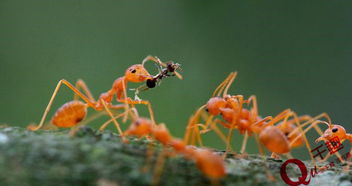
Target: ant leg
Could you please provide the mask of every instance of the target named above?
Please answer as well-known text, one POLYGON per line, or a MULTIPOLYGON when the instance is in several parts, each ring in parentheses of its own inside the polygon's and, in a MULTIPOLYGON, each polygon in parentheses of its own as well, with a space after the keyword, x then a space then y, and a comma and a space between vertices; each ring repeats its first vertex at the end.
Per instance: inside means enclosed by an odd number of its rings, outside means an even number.
POLYGON ((197 127, 196 126, 195 130, 196 136, 199 144, 202 148, 204 146, 200 135, 199 128, 197 127))
POLYGON ((200 112, 201 114, 202 108, 203 110, 206 106, 207 105, 202 105, 204 106, 201 106, 189 120, 189 121, 186 128, 185 134, 183 140, 186 144, 189 144, 189 140, 190 140, 191 133, 193 133, 193 126, 197 123, 198 123, 200 112))
POLYGON ((201 137, 199 129, 199 127, 203 128, 204 131, 204 125, 202 124, 196 124, 192 126, 193 129, 191 134, 192 144, 193 145, 195 145, 198 141, 198 144, 202 147, 203 147, 203 143, 201 137))
MULTIPOLYGON (((123 102, 125 105, 125 115, 123 119, 124 124, 127 120, 128 115, 127 113, 129 109, 129 104, 125 102, 123 102)), ((124 83, 122 83, 124 97, 123 95, 124 100, 125 99, 127 99, 127 97, 126 84, 124 83)), ((123 101, 118 101, 121 102, 123 101)))
POLYGON ((56 87, 48 104, 45 110, 41 120, 39 124, 36 128, 33 128, 33 131, 35 131, 41 128, 44 124, 44 122, 55 98, 61 86, 64 84, 88 104, 88 105, 96 110, 97 110, 96 103, 96 102, 91 100, 82 93, 77 89, 70 83, 67 80, 63 79, 59 81, 56 87))
POLYGON ((231 85, 234 81, 237 75, 237 72, 233 72, 233 74, 231 78, 229 80, 223 93, 223 97, 225 97, 226 96, 231 85))
POLYGON ((263 145, 259 142, 259 138, 257 134, 254 134, 256 142, 257 142, 258 148, 260 155, 262 155, 264 158, 265 153, 264 155, 264 150, 263 145))
MULTIPOLYGON (((226 137, 223 133, 216 125, 216 123, 213 123, 211 126, 211 127, 214 131, 221 139, 223 141, 226 143, 227 141, 226 137)), ((229 148, 232 152, 232 147, 230 146, 229 147, 229 148)))
POLYGON ((72 127, 69 133, 69 136, 74 136, 81 125, 82 126, 87 125, 87 124, 100 117, 105 114, 102 112, 97 112, 87 118, 83 121, 76 125, 77 126, 72 127))
MULTIPOLYGON (((251 111, 255 117, 259 116, 258 115, 258 112, 257 99, 255 95, 251 95, 248 99, 249 100, 245 101, 248 105, 251 103, 252 103, 252 107, 251 111)), ((255 118, 252 119, 256 120, 256 118, 255 118)))
POLYGON ((288 118, 290 115, 291 117, 292 111, 290 109, 286 109, 280 113, 274 117, 273 117, 271 121, 268 122, 265 126, 265 127, 267 126, 271 126, 284 119, 284 120, 288 118))
MULTIPOLYGON (((303 132, 300 122, 302 120, 308 120, 312 117, 308 116, 306 116, 298 117, 296 113, 294 112, 291 113, 294 115, 292 115, 294 119, 292 120, 294 120, 294 124, 300 129, 300 133, 304 133, 303 132)), ((307 149, 311 159, 314 165, 315 165, 315 160, 311 152, 312 150, 311 146, 305 134, 302 135, 305 143, 305 145, 307 149)), ((290 149, 291 147, 293 143, 290 143, 290 149)), ((289 123, 288 121, 287 123, 289 123)))
MULTIPOLYGON (((296 129, 299 129, 301 131, 299 135, 298 135, 290 142, 290 146, 292 146, 300 137, 305 136, 305 132, 306 133, 316 125, 322 123, 326 123, 323 121, 317 120, 313 122, 312 122, 309 127, 308 127, 302 131, 302 127, 304 126, 303 124, 297 125, 300 127, 298 127, 289 134, 288 137, 288 138, 293 137, 291 136, 298 131, 296 129)), ((306 123, 305 124, 306 126, 306 123)))
POLYGON ((152 158, 154 154, 155 150, 155 149, 152 143, 150 141, 147 146, 146 153, 146 157, 145 164, 142 169, 142 172, 146 173, 150 168, 152 163, 152 158))
MULTIPOLYGON (((129 109, 129 104, 133 105, 140 104, 147 105, 148 110, 150 115, 150 119, 152 120, 153 126, 157 125, 155 124, 154 113, 150 102, 145 100, 131 100, 129 97, 128 99, 125 86, 123 83, 123 87, 124 95, 125 95, 123 99, 118 99, 118 101, 125 104, 126 113, 129 109)), ((125 116, 123 120, 123 122, 126 122, 127 118, 128 115, 126 114, 125 116)))
POLYGON ((231 128, 231 125, 219 119, 215 119, 212 124, 215 125, 215 124, 219 124, 226 128, 229 128, 227 129, 231 128))
MULTIPOLYGON (((312 125, 314 123, 318 121, 320 121, 317 123, 321 123, 328 124, 325 122, 317 120, 321 118, 325 118, 329 121, 328 122, 329 127, 331 123, 331 120, 328 114, 326 113, 322 113, 312 118, 304 123, 300 125, 302 126, 295 129, 294 129, 288 137, 290 137, 292 136, 294 132, 296 132, 302 128, 308 125, 311 125, 306 129, 310 130, 313 126, 314 127, 318 134, 321 135, 323 134, 322 130, 317 126, 317 124, 312 125)), ((297 139, 294 140, 290 143, 294 143, 294 142, 299 139, 296 137, 297 139)), ((301 137, 300 135, 299 137, 301 137)))
MULTIPOLYGON (((239 123, 239 120, 243 106, 244 100, 242 95, 237 95, 239 96, 233 96, 230 98, 234 99, 238 99, 239 101, 239 115, 234 115, 232 118, 232 124, 231 122, 227 138, 226 148, 226 152, 228 152, 231 146, 231 138, 233 134, 233 130, 234 130, 236 124, 239 123)), ((230 85, 231 85, 237 73, 235 73, 233 78, 230 81, 228 85, 230 85)), ((233 108, 237 108, 237 105, 234 105, 234 102, 230 102, 230 105, 234 106, 233 107, 233 108)), ((225 90, 224 95, 224 97, 226 93, 227 95, 227 90, 225 90)), ((230 86, 226 87, 228 88, 230 86)))
POLYGON ((106 111, 112 119, 121 137, 123 138, 124 135, 121 129, 119 124, 115 118, 114 117, 110 110, 107 106, 105 101, 103 100, 101 101, 106 111))
POLYGON ((242 146, 240 152, 242 155, 245 151, 246 145, 247 145, 248 137, 248 131, 246 131, 245 134, 242 144, 242 146))
POLYGON ((212 97, 218 96, 219 97, 223 91, 225 87, 228 83, 231 78, 233 77, 234 73, 232 72, 225 78, 226 79, 222 81, 214 91, 212 95, 212 97))
POLYGON ((204 133, 208 131, 209 131, 209 126, 210 126, 212 122, 211 122, 214 116, 211 115, 207 117, 209 118, 206 119, 206 123, 204 125, 203 130, 200 131, 200 133, 204 133))
POLYGON ((154 171, 153 175, 152 184, 150 185, 154 186, 159 185, 160 179, 165 162, 166 156, 167 151, 165 147, 164 146, 162 152, 160 152, 159 156, 158 156, 154 171))
MULTIPOLYGON (((122 113, 120 114, 116 116, 115 116, 109 120, 107 121, 103 124, 101 126, 99 129, 99 131, 101 131, 105 130, 105 129, 110 123, 119 118, 123 116, 124 116, 125 113, 122 113)), ((115 125, 117 126, 116 123, 115 125)), ((117 128, 118 130, 118 127, 117 128)))
POLYGON ((154 117, 154 112, 152 108, 151 103, 149 101, 141 100, 139 101, 127 100, 127 104, 133 104, 131 105, 140 104, 147 105, 148 110, 150 115, 150 118, 153 124, 154 127, 156 124, 154 117))
MULTIPOLYGON (((92 101, 95 102, 95 100, 91 92, 86 84, 82 79, 78 79, 75 85, 75 88, 78 90, 82 89, 87 97, 92 101)), ((78 100, 79 98, 80 97, 76 94, 74 94, 74 100, 78 100)))

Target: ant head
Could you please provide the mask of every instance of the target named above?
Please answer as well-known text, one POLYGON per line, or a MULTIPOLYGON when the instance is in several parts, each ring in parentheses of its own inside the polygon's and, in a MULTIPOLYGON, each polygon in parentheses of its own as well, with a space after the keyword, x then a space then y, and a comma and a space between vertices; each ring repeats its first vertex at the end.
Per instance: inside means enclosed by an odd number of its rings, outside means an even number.
POLYGON ((341 125, 330 125, 329 128, 324 131, 323 135, 316 139, 316 142, 323 141, 328 141, 336 137, 342 142, 347 138, 346 131, 341 125))
POLYGON ((207 103, 206 107, 207 113, 208 111, 211 115, 215 116, 219 114, 220 112, 220 108, 225 108, 227 104, 227 103, 223 98, 217 97, 212 97, 212 99, 211 97, 207 103))
POLYGON ((132 123, 125 133, 125 135, 131 135, 139 137, 143 137, 151 133, 152 123, 153 122, 149 119, 145 118, 138 118, 132 123))
POLYGON ((225 171, 225 167, 223 159, 219 156, 215 154, 211 151, 206 149, 197 149, 195 152, 195 158, 197 167, 207 176, 210 178, 214 179, 218 179, 224 177, 226 173, 225 171))
POLYGON ((125 73, 125 77, 127 81, 139 83, 137 82, 143 82, 149 79, 152 79, 152 77, 146 69, 140 64, 135 64, 137 65, 133 65, 127 69, 125 73))
POLYGON ((153 130, 153 134, 156 140, 157 140, 164 145, 166 145, 170 142, 172 137, 171 136, 168 130, 164 124, 162 124, 155 126, 155 128, 153 130))

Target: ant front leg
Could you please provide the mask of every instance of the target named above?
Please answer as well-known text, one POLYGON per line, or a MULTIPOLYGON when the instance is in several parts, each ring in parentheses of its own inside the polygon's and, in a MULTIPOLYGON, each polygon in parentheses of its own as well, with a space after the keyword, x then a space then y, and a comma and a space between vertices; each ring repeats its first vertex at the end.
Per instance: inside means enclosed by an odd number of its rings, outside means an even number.
POLYGON ((156 125, 154 117, 154 113, 150 102, 145 100, 130 100, 132 99, 127 96, 126 85, 126 83, 122 83, 122 90, 118 90, 121 91, 117 93, 118 95, 117 101, 125 104, 125 113, 126 111, 125 118, 124 116, 123 122, 126 122, 128 116, 127 112, 129 111, 129 107, 130 103, 132 105, 140 104, 147 105, 148 110, 150 115, 150 118, 152 121, 154 127, 156 125), (123 96, 118 96, 121 95, 123 96))
POLYGON ((155 124, 154 113, 150 102, 145 100, 132 100, 129 98, 125 98, 127 99, 119 99, 118 101, 126 104, 129 105, 129 104, 134 105, 140 104, 145 105, 147 106, 150 116, 151 121, 152 120, 154 126, 155 124))
MULTIPOLYGON (((316 123, 318 120, 318 124, 319 123, 324 123, 328 125, 329 126, 331 126, 331 121, 330 116, 326 113, 322 113, 310 119, 304 123, 300 125, 301 126, 292 131, 292 133, 295 132, 297 132, 297 130, 301 130, 302 128, 308 126, 306 125, 311 125, 306 129, 305 130, 306 132, 312 128, 314 127, 314 128, 320 136, 324 133, 322 131, 317 124, 312 125, 314 124, 312 123, 316 123), (323 121, 319 121, 320 118, 326 118, 328 122, 329 123, 327 123, 323 121)), ((291 142, 292 143, 294 143, 297 139, 298 141, 298 137, 297 135, 296 139, 291 142)), ((291 134, 287 137, 290 137, 294 134, 291 134)))
MULTIPOLYGON (((312 118, 309 116, 300 116, 299 118, 295 112, 292 112, 293 119, 286 122, 287 123, 282 123, 285 125, 282 127, 290 127, 289 124, 290 124, 292 120, 293 122, 297 127, 299 130, 299 134, 302 134, 304 142, 310 156, 310 157, 314 164, 315 166, 315 160, 311 152, 311 146, 302 128, 301 121, 308 121, 312 118)), ((291 149, 293 145, 296 140, 300 138, 296 138, 290 143, 290 147, 291 149)), ((290 136, 294 134, 294 133, 291 132, 287 135, 290 136)))

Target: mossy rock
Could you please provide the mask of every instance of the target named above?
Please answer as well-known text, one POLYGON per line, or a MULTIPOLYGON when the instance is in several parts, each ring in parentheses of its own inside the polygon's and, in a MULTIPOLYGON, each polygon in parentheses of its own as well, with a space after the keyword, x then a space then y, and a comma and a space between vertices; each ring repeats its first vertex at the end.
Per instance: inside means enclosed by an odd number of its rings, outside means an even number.
MULTIPOLYGON (((31 132, 18 128, 2 128, 0 132, 0 185, 19 185, 23 186, 32 185, 99 185, 103 186, 128 185, 152 185, 154 166, 142 172, 146 165, 146 153, 149 146, 154 146, 155 152, 151 159, 151 165, 155 165, 156 160, 161 149, 159 144, 145 140, 129 138, 129 143, 123 143, 118 135, 107 131, 102 133, 89 128, 82 128, 73 136, 68 135, 69 130, 31 132)), ((280 176, 280 167, 283 162, 256 155, 250 155, 243 158, 232 156, 226 159, 227 176, 217 182, 222 185, 285 185, 280 176), (269 175, 273 175, 274 179, 269 179, 269 175)), ((173 156, 166 160, 160 180, 160 185, 211 185, 213 182, 203 175, 192 161, 185 159, 181 156, 173 156)), ((339 165, 335 168, 318 175, 310 181, 312 185, 351 185, 352 175, 343 171, 339 165)), ((298 175, 298 169, 290 168, 289 175, 298 175)))

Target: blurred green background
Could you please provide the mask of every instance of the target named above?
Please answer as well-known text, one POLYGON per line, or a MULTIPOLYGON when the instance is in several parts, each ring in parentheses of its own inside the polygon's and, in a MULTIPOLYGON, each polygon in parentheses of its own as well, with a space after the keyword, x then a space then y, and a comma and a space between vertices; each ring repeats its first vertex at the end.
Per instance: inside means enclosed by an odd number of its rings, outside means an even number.
MULTIPOLYGON (((228 1, 90 1, 28 1, 0 0, 0 104, 0 122, 15 126, 25 126, 31 122, 38 122, 58 81, 63 78, 73 83, 79 78, 84 79, 96 98, 111 87, 114 80, 122 75, 127 67, 140 62, 146 55, 155 55, 166 61, 171 60, 182 64, 184 80, 173 78, 165 79, 160 87, 143 93, 139 96, 152 102, 157 121, 166 123, 175 136, 182 137, 189 116, 200 106, 206 102, 217 85, 232 71, 238 71, 239 75, 231 89, 230 94, 257 95, 261 116, 274 115, 286 108, 291 108, 299 114, 317 115, 322 112, 328 112, 335 123, 342 124, 351 132, 352 81, 351 77, 352 57, 352 21, 351 1, 336 1, 324 0, 305 2, 307 1, 228 1)), ((72 98, 72 93, 65 87, 60 93, 49 116, 61 105, 72 98)), ((212 134, 208 133, 206 145, 222 148, 222 142, 212 134)), ((236 132, 235 145, 238 150, 242 139, 236 132)), ((257 147, 252 140, 249 146, 249 152, 256 152, 257 147)), ((310 132, 311 142, 318 135, 310 132)), ((98 121, 95 126, 105 121, 106 117, 98 121)), ((148 69, 154 68, 151 64, 148 69)))

